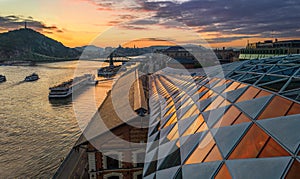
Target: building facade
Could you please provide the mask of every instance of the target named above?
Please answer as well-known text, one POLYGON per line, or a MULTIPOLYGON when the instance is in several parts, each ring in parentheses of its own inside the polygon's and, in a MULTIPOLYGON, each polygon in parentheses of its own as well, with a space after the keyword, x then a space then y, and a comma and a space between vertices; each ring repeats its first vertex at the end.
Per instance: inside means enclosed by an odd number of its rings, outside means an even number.
POLYGON ((276 38, 275 41, 269 40, 262 42, 248 43, 246 47, 247 48, 241 49, 241 53, 239 57, 239 59, 244 60, 250 59, 267 58, 276 56, 280 56, 292 54, 300 54, 300 40, 299 40, 278 41, 276 38))

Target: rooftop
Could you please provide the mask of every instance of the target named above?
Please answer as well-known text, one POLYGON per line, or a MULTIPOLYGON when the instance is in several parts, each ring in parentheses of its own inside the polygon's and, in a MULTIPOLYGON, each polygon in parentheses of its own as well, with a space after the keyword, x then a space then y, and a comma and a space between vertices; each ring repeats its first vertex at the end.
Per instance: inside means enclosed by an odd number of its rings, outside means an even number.
POLYGON ((297 96, 287 95, 293 90, 298 91, 299 87, 293 81, 298 78, 300 67, 300 56, 286 56, 282 57, 240 62, 206 68, 201 70, 189 71, 167 68, 151 76, 151 91, 152 99, 150 103, 150 124, 144 171, 144 178, 200 178, 297 178, 299 169, 300 154, 299 149, 300 139, 299 135, 300 125, 300 104, 297 96), (285 82, 279 85, 281 81, 285 82))

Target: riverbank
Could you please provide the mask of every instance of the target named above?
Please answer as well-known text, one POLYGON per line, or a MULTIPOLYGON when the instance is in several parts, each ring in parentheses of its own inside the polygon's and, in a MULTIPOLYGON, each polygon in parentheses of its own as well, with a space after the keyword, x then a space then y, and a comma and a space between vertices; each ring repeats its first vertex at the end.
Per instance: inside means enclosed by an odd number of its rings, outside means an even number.
POLYGON ((36 66, 37 64, 54 63, 61 62, 78 61, 78 59, 66 59, 62 60, 54 60, 56 61, 50 60, 46 60, 34 61, 18 60, 14 60, 0 61, 0 66, 36 66))

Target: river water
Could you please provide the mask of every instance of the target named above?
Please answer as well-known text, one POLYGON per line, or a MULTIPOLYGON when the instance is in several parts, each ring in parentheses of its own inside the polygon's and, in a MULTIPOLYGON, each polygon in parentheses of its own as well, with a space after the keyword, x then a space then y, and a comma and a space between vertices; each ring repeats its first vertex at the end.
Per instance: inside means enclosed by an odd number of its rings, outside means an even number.
POLYGON ((81 62, 71 61, 65 62, 42 64, 33 67, 25 66, 0 66, 0 73, 6 76, 8 82, 0 83, 0 178, 29 178, 27 177, 51 178, 60 164, 80 135, 81 131, 79 126, 84 127, 97 108, 104 99, 107 91, 111 88, 111 81, 99 84, 95 87, 93 86, 85 88, 80 95, 73 100, 48 101, 49 87, 61 83, 81 74, 89 72, 96 74, 96 69, 100 67, 104 63, 92 61, 87 61, 81 62), (40 80, 33 82, 22 82, 26 76, 34 72, 38 73, 40 80), (79 120, 73 109, 75 104, 81 104, 76 106, 77 113, 81 115, 79 120), (78 70, 78 67, 83 67, 84 70, 78 70))

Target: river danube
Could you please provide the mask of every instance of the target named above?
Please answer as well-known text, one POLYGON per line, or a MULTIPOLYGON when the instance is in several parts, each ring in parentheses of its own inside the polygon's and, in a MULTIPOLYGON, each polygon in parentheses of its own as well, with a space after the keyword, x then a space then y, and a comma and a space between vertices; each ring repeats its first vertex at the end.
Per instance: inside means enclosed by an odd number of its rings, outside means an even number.
MULTIPOLYGON (((0 178, 19 178, 30 177, 51 178, 63 159, 68 153, 80 135, 81 131, 78 125, 78 119, 75 115, 73 106, 76 102, 81 104, 77 109, 86 112, 80 116, 85 116, 85 120, 79 120, 81 126, 85 125, 94 112, 95 107, 88 107, 91 103, 90 96, 94 95, 93 100, 94 106, 98 106, 102 102, 111 86, 111 81, 104 84, 100 84, 95 87, 87 87, 72 103, 72 100, 62 101, 48 101, 49 86, 50 87, 68 80, 83 73, 78 68, 78 62, 73 61, 69 62, 65 62, 42 64, 33 67, 19 66, 0 66, 0 74, 6 75, 7 81, 0 84, 0 178), (33 82, 22 82, 26 76, 34 72, 38 73, 40 80, 33 82)), ((100 67, 101 62, 80 62, 80 66, 87 66, 92 73, 96 74, 96 69, 100 67)))

